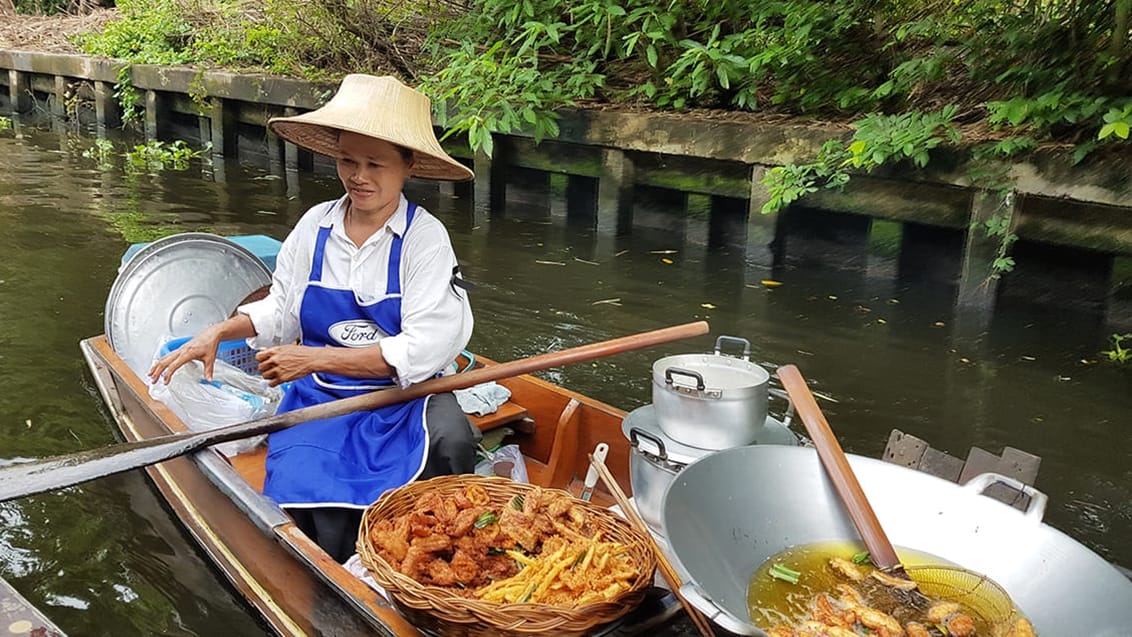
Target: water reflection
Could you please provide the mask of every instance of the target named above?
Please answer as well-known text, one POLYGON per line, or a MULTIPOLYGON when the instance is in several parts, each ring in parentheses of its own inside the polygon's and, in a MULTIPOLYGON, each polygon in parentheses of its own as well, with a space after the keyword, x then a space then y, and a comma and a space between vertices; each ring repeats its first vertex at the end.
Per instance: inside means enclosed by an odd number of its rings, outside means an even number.
MULTIPOLYGON (((717 334, 751 338, 757 360, 771 365, 794 361, 819 390, 838 401, 822 404, 847 451, 876 456, 895 427, 962 458, 973 444, 997 453, 1007 444, 1043 456, 1038 486, 1052 498, 1046 520, 1111 559, 1132 565, 1132 507, 1126 495, 1132 482, 1132 450, 1125 425, 1132 406, 1127 372, 1095 362, 1112 326, 1095 304, 1046 300, 1015 286, 993 319, 954 311, 956 266, 945 261, 957 236, 908 225, 898 231, 906 249, 894 250, 896 229, 814 214, 785 221, 771 251, 730 244, 707 219, 705 201, 690 200, 693 215, 684 215, 684 197, 653 189, 640 190, 631 235, 591 231, 584 215, 561 204, 562 180, 550 179, 548 187, 514 188, 505 214, 493 216, 453 190, 413 184, 409 194, 447 223, 466 277, 476 283, 474 351, 498 360, 509 360, 692 320, 710 319, 714 336, 548 372, 547 378, 628 410, 650 401, 650 363, 663 355, 710 349, 717 334)), ((130 243, 175 230, 283 236, 309 205, 339 195, 333 175, 288 172, 281 180, 267 164, 200 163, 184 173, 128 174, 118 158, 108 167, 80 156, 91 139, 23 129, 23 139, 0 133, 0 384, 0 455, 31 457, 75 451, 112 442, 111 427, 90 384, 76 346, 79 339, 103 331, 102 310, 121 255, 130 243)), ((73 634, 254 634, 262 630, 194 550, 138 473, 0 506, 0 572, 73 634)))

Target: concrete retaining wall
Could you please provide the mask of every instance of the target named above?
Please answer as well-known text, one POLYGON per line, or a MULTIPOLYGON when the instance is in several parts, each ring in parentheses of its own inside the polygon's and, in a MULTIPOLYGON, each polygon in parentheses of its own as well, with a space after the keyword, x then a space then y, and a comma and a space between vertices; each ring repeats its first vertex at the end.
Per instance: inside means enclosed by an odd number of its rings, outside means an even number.
MULTIPOLYGON (((758 213, 767 197, 758 181, 769 167, 811 159, 825 140, 851 132, 843 127, 754 122, 735 116, 706 117, 618 111, 576 110, 562 112, 559 137, 537 144, 525 134, 497 135, 495 157, 474 154, 459 142, 446 143, 449 152, 475 168, 474 197, 488 206, 504 200, 508 169, 516 166, 566 176, 568 214, 588 218, 599 230, 620 231, 632 227, 634 187, 649 186, 710 198, 713 227, 749 228, 743 240, 755 261, 763 260, 778 217, 758 213)), ((1072 167, 1066 155, 1044 155, 1035 160, 1001 166, 1014 179, 1015 189, 1005 206, 1000 198, 970 187, 966 167, 947 157, 938 158, 927 172, 885 167, 872 175, 855 177, 844 191, 820 191, 805 200, 807 206, 891 221, 964 230, 978 227, 992 215, 1006 215, 1022 240, 1066 245, 1118 256, 1132 253, 1132 157, 1092 163, 1086 168, 1072 167)), ((215 154, 231 156, 241 151, 240 132, 254 127, 263 141, 257 144, 273 166, 286 173, 317 161, 262 128, 270 117, 314 109, 331 96, 334 87, 290 79, 138 64, 126 70, 131 85, 144 94, 146 138, 167 139, 173 129, 184 135, 186 122, 196 121, 196 137, 212 143, 215 154)), ((111 93, 126 65, 119 61, 82 56, 0 50, 0 112, 25 112, 38 106, 62 117, 74 95, 92 102, 99 131, 119 125, 121 113, 111 93)), ((962 258, 964 277, 959 302, 985 305, 994 299, 996 282, 986 285, 987 259, 998 243, 979 230, 968 234, 962 258)))

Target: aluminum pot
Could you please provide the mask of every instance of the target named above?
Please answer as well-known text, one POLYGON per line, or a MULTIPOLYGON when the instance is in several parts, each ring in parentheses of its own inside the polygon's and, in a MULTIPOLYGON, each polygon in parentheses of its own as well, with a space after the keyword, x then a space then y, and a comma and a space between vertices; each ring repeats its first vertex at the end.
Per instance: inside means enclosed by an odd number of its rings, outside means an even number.
POLYGON ((752 444, 767 416, 769 372, 750 360, 750 343, 745 339, 721 335, 716 342, 713 354, 690 354, 669 356, 654 362, 652 370, 652 399, 657 411, 658 422, 665 434, 682 443, 703 449, 716 450, 752 444), (724 355, 720 349, 726 341, 743 345, 743 357, 724 355))
MULTIPOLYGON (((662 533, 661 515, 664 495, 677 473, 694 461, 712 452, 683 444, 670 438, 659 429, 654 405, 645 405, 627 414, 622 424, 622 432, 630 442, 630 476, 634 506, 653 532, 662 533)), ((772 390, 772 395, 786 399, 788 404, 783 423, 769 416, 757 434, 754 444, 799 445, 799 439, 788 427, 793 411, 793 406, 779 390, 772 390)))
MULTIPOLYGON (((1068 536, 1043 523, 1046 495, 1005 476, 982 473, 964 486, 879 460, 850 455, 850 463, 888 535, 895 545, 930 553, 969 569, 986 574, 1003 586, 1040 635, 1107 637, 1128 636, 1132 620, 1132 583, 1108 562, 1068 536), (980 494, 994 483, 1004 483, 1030 496, 1030 507, 1023 512, 980 494)), ((812 447, 752 446, 717 452, 701 458, 681 471, 666 493, 662 518, 674 562, 686 582, 681 592, 694 605, 725 629, 739 634, 764 636, 765 632, 749 620, 745 597, 750 576, 764 560, 791 546, 821 541, 858 539, 858 535, 812 447)))

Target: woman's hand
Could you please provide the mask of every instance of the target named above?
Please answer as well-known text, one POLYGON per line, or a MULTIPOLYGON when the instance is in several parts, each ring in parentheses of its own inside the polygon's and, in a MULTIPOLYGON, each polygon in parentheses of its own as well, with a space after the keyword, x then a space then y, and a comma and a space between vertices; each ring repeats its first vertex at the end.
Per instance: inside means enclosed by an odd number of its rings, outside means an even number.
POLYGON ((218 325, 213 325, 205 329, 182 346, 156 361, 149 371, 148 375, 152 382, 163 381, 166 385, 175 371, 187 363, 194 360, 200 360, 204 367, 204 379, 211 381, 218 348, 221 338, 221 331, 218 325))
POLYGON ((259 369, 264 379, 268 381, 272 387, 304 377, 318 370, 315 364, 320 351, 326 349, 292 344, 269 348, 258 352, 255 357, 259 363, 259 369))

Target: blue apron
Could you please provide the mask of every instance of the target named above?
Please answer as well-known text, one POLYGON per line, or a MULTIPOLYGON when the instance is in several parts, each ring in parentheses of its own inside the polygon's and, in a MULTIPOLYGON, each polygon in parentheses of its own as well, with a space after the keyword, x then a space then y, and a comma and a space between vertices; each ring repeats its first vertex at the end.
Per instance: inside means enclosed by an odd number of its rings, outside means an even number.
MULTIPOLYGON (((427 397, 401 404, 305 423, 269 435, 264 493, 283 506, 299 508, 323 506, 365 508, 387 490, 412 482, 422 471, 427 459, 428 435, 424 420, 427 397)), ((395 335, 401 332, 401 301, 400 272, 402 236, 394 236, 388 263, 388 282, 385 296, 369 304, 360 303, 352 290, 327 287, 321 283, 324 254, 331 227, 321 227, 316 240, 308 284, 301 303, 300 321, 303 346, 367 346, 378 342, 384 335, 395 335)), ((311 374, 292 383, 278 408, 280 413, 344 398, 394 385, 392 379, 361 379, 329 374, 311 374)), ((416 211, 416 204, 409 203, 404 233, 408 232, 416 211)))

